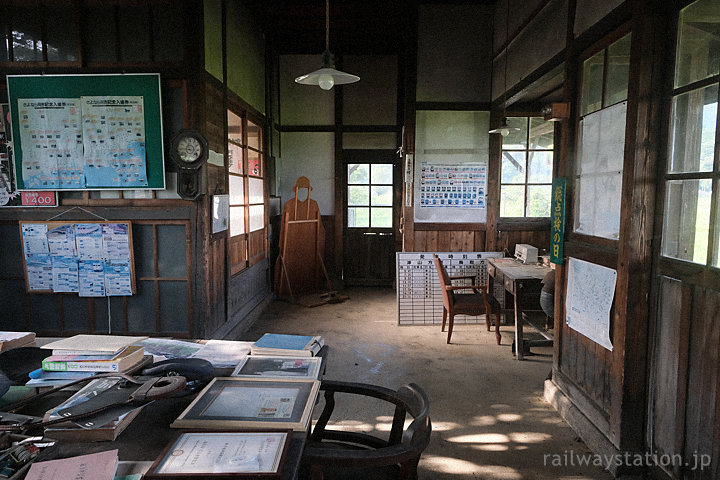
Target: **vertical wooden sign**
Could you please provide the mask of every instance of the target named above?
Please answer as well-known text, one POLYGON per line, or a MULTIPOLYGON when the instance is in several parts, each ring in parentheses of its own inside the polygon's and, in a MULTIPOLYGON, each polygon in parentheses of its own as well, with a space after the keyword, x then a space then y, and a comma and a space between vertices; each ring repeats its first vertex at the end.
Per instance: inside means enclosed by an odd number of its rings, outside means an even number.
POLYGON ((554 178, 552 185, 551 214, 551 240, 550 261, 555 264, 559 265, 563 265, 563 247, 565 216, 565 202, 566 182, 566 178, 554 178))

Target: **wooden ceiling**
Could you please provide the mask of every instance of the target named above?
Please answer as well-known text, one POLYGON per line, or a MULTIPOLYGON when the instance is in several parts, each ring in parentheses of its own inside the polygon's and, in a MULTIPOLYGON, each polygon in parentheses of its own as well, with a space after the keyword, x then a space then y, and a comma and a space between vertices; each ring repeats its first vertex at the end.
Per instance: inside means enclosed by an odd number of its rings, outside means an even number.
MULTIPOLYGON (((409 36, 410 27, 419 4, 423 3, 444 4, 457 4, 468 3, 494 5, 496 0, 436 0, 431 2, 420 0, 330 0, 330 10, 329 39, 330 51, 336 54, 391 54, 401 52, 409 36)), ((279 54, 319 54, 325 50, 325 17, 326 9, 325 0, 252 0, 252 5, 268 36, 279 54)))

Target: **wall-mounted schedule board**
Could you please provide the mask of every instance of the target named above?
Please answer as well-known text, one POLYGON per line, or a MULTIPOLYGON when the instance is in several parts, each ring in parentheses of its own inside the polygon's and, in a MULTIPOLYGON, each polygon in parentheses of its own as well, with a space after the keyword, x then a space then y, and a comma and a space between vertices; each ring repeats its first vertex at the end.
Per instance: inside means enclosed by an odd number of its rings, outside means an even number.
MULTIPOLYGON (((441 324, 443 303, 438 274, 433 261, 432 252, 397 252, 396 257, 398 325, 416 325, 441 324)), ((463 275, 474 275, 473 284, 484 285, 488 283, 488 276, 487 259, 493 257, 503 257, 503 252, 436 252, 450 276, 463 275)), ((478 323, 484 321, 483 317, 477 317, 462 315, 456 315, 454 323, 478 323)))
POLYGON ((102 75, 11 75, 7 77, 17 190, 165 189, 161 99, 159 74, 106 74, 102 75))

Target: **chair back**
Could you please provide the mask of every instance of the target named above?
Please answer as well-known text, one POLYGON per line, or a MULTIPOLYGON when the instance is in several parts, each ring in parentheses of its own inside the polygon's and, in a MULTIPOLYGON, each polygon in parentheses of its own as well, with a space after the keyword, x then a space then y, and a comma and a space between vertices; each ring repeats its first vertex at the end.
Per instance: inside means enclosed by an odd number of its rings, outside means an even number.
POLYGON ((340 478, 344 480, 357 478, 368 479, 381 472, 391 475, 383 478, 417 479, 417 467, 422 453, 429 443, 432 429, 429 413, 429 400, 423 389, 414 383, 404 385, 396 391, 375 385, 327 380, 322 380, 321 391, 325 391, 325 406, 314 428, 303 454, 304 472, 308 472, 311 479, 321 479, 340 478), (336 402, 335 393, 375 398, 393 404, 395 410, 388 440, 365 433, 326 429, 327 424, 335 408, 336 402), (408 414, 412 417, 411 423, 405 428, 405 421, 408 414))
POLYGON ((446 310, 450 311, 454 300, 453 292, 447 289, 446 287, 451 285, 451 281, 447 271, 441 261, 434 252, 433 255, 433 260, 438 274, 442 295, 443 300, 443 304, 446 310))

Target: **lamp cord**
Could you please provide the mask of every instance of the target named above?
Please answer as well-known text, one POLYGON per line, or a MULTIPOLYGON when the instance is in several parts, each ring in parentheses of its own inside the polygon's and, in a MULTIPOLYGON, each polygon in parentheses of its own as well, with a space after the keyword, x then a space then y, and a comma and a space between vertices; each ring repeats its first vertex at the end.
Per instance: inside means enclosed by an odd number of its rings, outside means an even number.
POLYGON ((326 30, 325 39, 326 47, 326 51, 329 51, 329 0, 326 0, 326 30))

